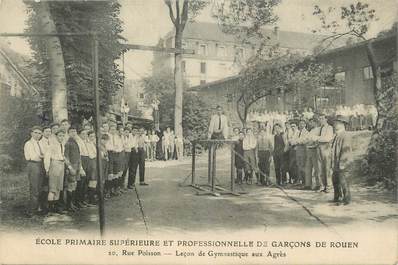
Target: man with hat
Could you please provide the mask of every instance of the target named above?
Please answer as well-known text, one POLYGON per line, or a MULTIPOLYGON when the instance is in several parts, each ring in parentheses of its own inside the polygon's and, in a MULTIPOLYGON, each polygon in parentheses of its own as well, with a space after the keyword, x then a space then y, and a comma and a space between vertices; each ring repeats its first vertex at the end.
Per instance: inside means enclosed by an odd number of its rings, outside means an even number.
POLYGON ((345 206, 351 202, 351 196, 350 189, 349 180, 347 172, 347 166, 350 161, 351 147, 351 140, 346 131, 345 126, 349 123, 348 119, 338 114, 334 121, 334 127, 336 134, 333 139, 332 142, 331 164, 333 173, 332 174, 332 179, 334 190, 334 197, 333 202, 335 202, 339 205, 341 198, 345 206))
POLYGON ((30 208, 27 214, 30 218, 34 213, 39 212, 40 208, 40 204, 39 197, 42 190, 42 186, 44 177, 43 162, 43 157, 44 153, 39 143, 42 133, 42 129, 38 126, 34 126, 30 131, 31 137, 24 145, 24 155, 27 162, 27 172, 29 181, 30 193, 30 208))

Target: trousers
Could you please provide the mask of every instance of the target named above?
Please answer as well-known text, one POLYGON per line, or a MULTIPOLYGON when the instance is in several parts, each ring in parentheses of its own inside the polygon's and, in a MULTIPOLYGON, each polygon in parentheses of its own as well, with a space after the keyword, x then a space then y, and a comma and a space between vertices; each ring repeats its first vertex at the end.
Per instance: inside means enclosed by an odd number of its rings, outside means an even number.
POLYGON ((297 146, 296 147, 296 154, 297 172, 297 179, 303 183, 304 183, 305 179, 306 158, 306 147, 303 145, 299 145, 297 146))
POLYGON ((270 175, 270 164, 271 152, 268 150, 259 150, 258 153, 258 160, 259 158, 258 165, 260 171, 259 174, 260 183, 264 184, 265 180, 268 180, 270 175))
POLYGON ((43 164, 42 162, 38 162, 28 161, 27 166, 26 168, 29 180, 30 196, 30 207, 29 207, 31 211, 34 211, 38 209, 40 205, 40 199, 39 201, 41 190, 42 192, 42 186, 44 178, 44 173, 43 164))
POLYGON ((311 188, 312 186, 312 177, 314 176, 316 184, 316 186, 320 186, 319 179, 319 168, 318 163, 317 148, 307 148, 306 151, 306 157, 305 178, 305 187, 307 187, 311 188))
POLYGON ((331 161, 330 154, 331 156, 330 145, 328 144, 325 144, 318 146, 317 155, 319 170, 319 174, 322 184, 325 189, 328 187, 328 180, 330 180, 330 175, 331 171, 330 166, 331 161))
POLYGON ((334 170, 332 175, 332 179, 334 191, 334 201, 338 202, 341 198, 343 202, 347 203, 351 202, 350 184, 348 176, 343 172, 338 170, 334 170))

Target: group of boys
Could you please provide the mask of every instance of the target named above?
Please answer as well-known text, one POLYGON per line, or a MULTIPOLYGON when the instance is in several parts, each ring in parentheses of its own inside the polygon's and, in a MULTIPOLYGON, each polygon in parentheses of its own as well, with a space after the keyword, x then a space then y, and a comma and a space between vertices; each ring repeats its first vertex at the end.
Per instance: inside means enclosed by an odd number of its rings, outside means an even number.
POLYGON ((333 201, 340 204, 341 200, 345 204, 349 203, 351 198, 347 173, 347 165, 350 160, 351 142, 344 129, 350 120, 338 115, 333 121, 333 127, 325 114, 319 113, 308 120, 291 120, 283 123, 275 123, 272 130, 264 123, 260 124, 258 134, 251 127, 243 130, 235 127, 232 139, 238 141, 235 145, 235 166, 237 170, 237 183, 242 183, 244 179, 247 183, 251 184, 254 175, 256 175, 258 185, 270 185, 270 163, 273 158, 277 186, 284 186, 288 184, 295 184, 306 190, 313 190, 328 193, 330 185, 328 181, 332 180, 335 195, 333 201))
MULTIPOLYGON (((96 139, 95 132, 90 124, 84 124, 80 129, 70 125, 69 120, 63 120, 59 123, 54 123, 45 127, 35 126, 30 131, 31 138, 24 144, 24 154, 27 164, 27 171, 30 187, 30 204, 28 216, 37 214, 76 212, 78 209, 96 205, 98 190, 96 159, 97 158, 96 139)), ((102 123, 99 147, 99 154, 102 164, 102 184, 105 198, 120 195, 126 191, 125 180, 128 172, 128 188, 133 189, 138 168, 140 176, 140 185, 146 186, 145 180, 145 132, 143 128, 139 130, 133 129, 132 123, 126 126, 118 125, 113 121, 102 123)))

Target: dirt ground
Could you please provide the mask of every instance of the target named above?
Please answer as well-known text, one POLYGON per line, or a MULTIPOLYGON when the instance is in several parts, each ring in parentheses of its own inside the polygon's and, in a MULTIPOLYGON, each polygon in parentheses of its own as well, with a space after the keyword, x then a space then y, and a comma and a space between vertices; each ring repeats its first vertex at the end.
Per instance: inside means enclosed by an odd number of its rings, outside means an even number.
MULTIPOLYGON (((276 187, 263 187, 245 184, 237 186, 235 190, 245 192, 242 196, 224 195, 217 197, 209 195, 198 195, 198 190, 189 186, 191 166, 189 159, 181 162, 176 161, 147 163, 147 180, 149 186, 137 186, 137 192, 132 190, 118 197, 105 201, 106 225, 107 231, 154 235, 161 234, 177 234, 210 232, 214 233, 227 234, 234 231, 266 231, 282 227, 317 228, 334 231, 360 225, 381 226, 388 228, 394 228, 398 223, 397 204, 392 200, 393 196, 379 187, 366 187, 356 183, 352 187, 353 203, 347 206, 336 206, 328 202, 333 197, 332 193, 325 194, 319 192, 298 190, 288 187, 283 190, 276 187), (137 197, 137 193, 140 199, 141 206, 137 197)), ((62 215, 57 214, 45 217, 36 217, 29 219, 23 217, 24 201, 3 201, 1 205, 1 222, 0 231, 38 231, 62 233, 79 233, 79 231, 97 231, 99 227, 98 211, 96 207, 83 209, 74 214, 62 215)), ((222 186, 228 188, 230 184, 229 179, 229 151, 219 152, 217 171, 217 183, 222 186)), ((197 182, 204 185, 207 181, 206 156, 199 158, 197 166, 197 182)))

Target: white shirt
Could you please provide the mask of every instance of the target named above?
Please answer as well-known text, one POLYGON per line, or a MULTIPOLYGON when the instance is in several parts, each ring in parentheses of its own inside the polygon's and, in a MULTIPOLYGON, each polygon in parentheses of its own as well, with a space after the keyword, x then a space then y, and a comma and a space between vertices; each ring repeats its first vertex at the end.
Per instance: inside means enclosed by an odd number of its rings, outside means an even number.
POLYGON ((89 156, 88 153, 87 140, 84 140, 79 137, 76 140, 77 143, 79 147, 81 157, 82 156, 89 156))
POLYGON ((33 161, 40 162, 43 157, 44 154, 43 151, 40 146, 39 141, 34 140, 32 137, 30 140, 25 143, 24 148, 24 155, 26 160, 29 161, 33 161))
POLYGON ((210 121, 209 128, 209 136, 210 136, 214 133, 222 133, 225 139, 229 138, 228 137, 228 120, 226 116, 222 114, 220 115, 213 115, 210 121))
POLYGON ((159 141, 159 137, 155 134, 153 135, 152 136, 151 134, 150 139, 152 143, 157 143, 159 141))
POLYGON ((333 127, 328 124, 324 125, 321 125, 319 128, 319 137, 318 141, 321 143, 330 143, 332 140, 334 136, 334 132, 333 127))
POLYGON ((246 135, 244 139, 243 140, 243 150, 251 150, 256 148, 257 144, 257 140, 255 136, 253 135, 246 135))
POLYGON ((137 148, 137 136, 135 135, 130 134, 129 137, 129 142, 130 148, 137 148))
POLYGON ((60 143, 57 140, 56 144, 55 142, 50 143, 49 151, 45 153, 44 160, 44 165, 46 172, 48 172, 50 167, 51 160, 65 161, 64 152, 64 145, 60 143))
POLYGON ((49 138, 45 138, 44 136, 40 139, 39 144, 43 153, 43 155, 48 151, 51 141, 50 136, 49 138))
POLYGON ((96 154, 97 154, 96 150, 96 146, 94 142, 88 141, 86 144, 88 153, 88 157, 91 159, 92 159, 96 158, 96 154))

